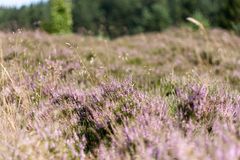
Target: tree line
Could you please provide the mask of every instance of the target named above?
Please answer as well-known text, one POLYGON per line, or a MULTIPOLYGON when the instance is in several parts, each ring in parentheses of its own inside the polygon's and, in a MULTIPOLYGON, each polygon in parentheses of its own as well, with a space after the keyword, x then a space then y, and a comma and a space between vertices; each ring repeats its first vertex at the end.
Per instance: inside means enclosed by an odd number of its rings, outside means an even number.
POLYGON ((20 8, 0 8, 0 29, 5 30, 14 30, 21 28, 33 29, 39 27, 51 33, 81 32, 86 34, 101 35, 115 37, 126 34, 134 34, 142 32, 161 31, 170 26, 181 26, 185 24, 186 17, 193 17, 199 20, 209 27, 221 27, 227 29, 233 30, 240 33, 240 0, 49 0, 49 2, 41 2, 28 6, 24 6, 20 8))

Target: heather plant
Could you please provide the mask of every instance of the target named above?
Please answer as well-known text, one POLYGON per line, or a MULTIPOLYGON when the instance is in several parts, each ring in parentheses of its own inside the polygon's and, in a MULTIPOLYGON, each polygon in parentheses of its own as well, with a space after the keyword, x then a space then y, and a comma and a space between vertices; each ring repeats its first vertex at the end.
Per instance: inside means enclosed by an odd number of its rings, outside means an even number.
POLYGON ((238 160, 240 156, 239 144, 240 101, 238 80, 239 76, 239 37, 222 30, 208 30, 208 49, 206 49, 206 39, 198 32, 182 29, 173 29, 163 33, 145 34, 128 37, 124 37, 114 40, 99 39, 92 37, 69 35, 49 35, 40 32, 0 33, 0 38, 6 40, 2 42, 2 50, 0 88, 0 121, 0 159, 156 159, 229 159, 238 160), (196 54, 200 54, 201 63, 193 63, 196 54), (221 63, 214 63, 218 56, 221 57, 221 63))

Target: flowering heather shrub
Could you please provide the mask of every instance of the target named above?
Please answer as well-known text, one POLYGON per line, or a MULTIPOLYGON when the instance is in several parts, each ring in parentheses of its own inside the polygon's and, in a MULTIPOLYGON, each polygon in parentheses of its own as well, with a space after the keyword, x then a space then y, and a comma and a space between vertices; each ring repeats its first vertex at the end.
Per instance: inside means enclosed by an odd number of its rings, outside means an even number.
POLYGON ((0 34, 0 38, 5 40, 0 50, 3 54, 3 59, 1 59, 0 96, 0 159, 98 159, 102 160, 119 159, 177 159, 182 160, 191 159, 240 160, 240 98, 238 81, 239 55, 239 38, 223 31, 211 30, 207 49, 204 41, 198 33, 181 30, 173 30, 160 34, 154 34, 126 37, 111 41, 87 37, 81 37, 73 35, 65 36, 49 36, 41 32, 36 33, 26 32, 15 34, 6 33, 0 34), (214 61, 220 59, 220 63, 214 61))
MULTIPOLYGON (((216 93, 217 95, 213 96, 209 94, 207 86, 193 85, 186 86, 181 93, 177 92, 176 95, 180 97, 179 104, 186 108, 178 109, 175 116, 171 116, 167 103, 160 97, 150 97, 133 88, 131 82, 127 81, 121 83, 112 81, 95 88, 88 91, 81 91, 69 88, 65 88, 54 90, 50 94, 50 101, 54 108, 60 108, 64 106, 69 106, 66 108, 71 108, 76 122, 72 126, 80 139, 85 139, 86 143, 83 147, 86 155, 90 150, 95 158, 104 159, 126 159, 130 158, 139 159, 173 159, 171 158, 183 159, 191 157, 195 159, 203 158, 220 159, 228 156, 215 153, 215 150, 222 150, 234 158, 239 157, 239 113, 240 102, 238 97, 231 97, 231 95, 220 95, 223 93, 216 93), (222 137, 223 134, 227 134, 235 139, 235 141, 229 140, 227 143, 222 137), (224 148, 226 144, 234 147, 228 149, 224 148), (191 147, 187 150, 180 151, 187 146, 191 147), (220 146, 216 146, 217 141, 223 144, 220 146), (218 105, 219 99, 217 98, 222 98, 222 102, 218 105), (229 126, 232 130, 222 129, 229 126), (186 113, 185 110, 190 110, 192 113, 186 113), (232 114, 227 113, 230 108, 232 114), (199 146, 202 148, 198 154, 199 146), (205 147, 211 148, 208 151, 205 147), (206 144, 201 141, 205 140, 206 144), (216 138, 211 139, 212 136, 216 138)), ((64 110, 69 112, 69 109, 64 110)))
MULTIPOLYGON (((156 107, 155 114, 151 114, 147 112, 140 114, 136 117, 136 121, 124 123, 125 125, 116 129, 112 141, 113 145, 109 149, 102 146, 101 147, 99 155, 103 159, 130 159, 131 157, 135 159, 210 159, 227 159, 227 157, 231 157, 233 159, 238 159, 240 155, 239 144, 239 118, 237 121, 235 117, 239 117, 239 108, 240 106, 238 98, 231 103, 222 104, 222 108, 233 108, 232 113, 237 113, 228 117, 224 115, 226 111, 222 110, 219 105, 211 104, 213 108, 217 107, 215 112, 204 109, 205 105, 212 102, 206 100, 209 98, 206 92, 206 88, 199 88, 193 87, 194 90, 192 94, 195 98, 191 96, 187 97, 187 102, 183 99, 181 104, 192 103, 182 107, 200 107, 196 109, 192 108, 191 112, 199 118, 203 118, 207 115, 213 116, 211 132, 209 132, 209 126, 201 123, 200 121, 193 121, 196 119, 189 119, 186 123, 182 117, 187 115, 181 115, 177 114, 177 116, 182 116, 177 118, 180 122, 175 120, 165 114, 156 114, 165 109, 164 104, 158 105, 153 102, 152 107, 156 107), (226 134, 228 135, 225 140, 222 136, 226 134), (219 147, 216 143, 220 143, 219 147), (178 126, 179 122, 181 127, 178 126), (182 126, 184 126, 184 131, 182 127, 182 126), (231 126, 231 129, 227 128, 231 126), (232 141, 230 137, 233 137, 232 141), (229 148, 225 147, 229 145, 229 148)), ((178 112, 183 112, 182 110, 178 112)))
POLYGON ((126 83, 121 83, 114 81, 109 84, 102 84, 98 87, 92 90, 87 92, 69 88, 63 88, 55 90, 50 90, 50 101, 53 105, 57 106, 68 105, 73 109, 74 109, 78 117, 77 128, 80 136, 86 136, 87 140, 87 146, 86 150, 89 150, 99 144, 101 140, 106 138, 110 140, 109 134, 113 133, 112 129, 113 125, 118 124, 122 124, 125 118, 133 119, 136 115, 141 102, 143 100, 143 96, 139 93, 134 90, 131 84, 126 83))
POLYGON ((188 121, 191 118, 199 119, 203 117, 204 115, 202 114, 205 114, 213 112, 214 108, 207 105, 207 93, 208 95, 207 87, 205 86, 200 86, 196 85, 191 87, 190 88, 190 93, 187 93, 187 94, 178 90, 176 91, 177 97, 181 98, 180 99, 180 102, 177 107, 177 110, 178 118, 180 118, 180 120, 184 120, 188 121))

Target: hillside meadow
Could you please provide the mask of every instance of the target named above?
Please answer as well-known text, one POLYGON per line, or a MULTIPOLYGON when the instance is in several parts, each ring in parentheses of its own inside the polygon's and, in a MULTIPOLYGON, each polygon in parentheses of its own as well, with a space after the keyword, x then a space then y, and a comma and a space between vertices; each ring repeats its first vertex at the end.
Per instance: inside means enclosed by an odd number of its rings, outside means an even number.
POLYGON ((32 32, 19 30, 15 33, 0 33, 0 60, 1 64, 0 91, 0 159, 42 160, 49 159, 76 159, 85 160, 96 159, 105 160, 150 159, 165 160, 171 159, 180 160, 211 160, 240 160, 240 37, 224 30, 216 29, 209 30, 205 33, 188 29, 176 29, 172 28, 162 33, 151 33, 126 36, 111 40, 100 37, 95 37, 76 35, 49 35, 40 31, 32 32))

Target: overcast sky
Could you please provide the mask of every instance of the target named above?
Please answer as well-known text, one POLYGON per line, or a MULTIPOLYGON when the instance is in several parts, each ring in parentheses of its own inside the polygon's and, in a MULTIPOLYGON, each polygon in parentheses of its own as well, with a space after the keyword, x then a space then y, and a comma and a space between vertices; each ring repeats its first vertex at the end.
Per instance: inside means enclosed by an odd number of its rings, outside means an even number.
POLYGON ((23 5, 28 5, 29 4, 38 2, 43 1, 48 1, 46 0, 0 0, 0 6, 9 6, 10 7, 15 6, 19 7, 23 5))

